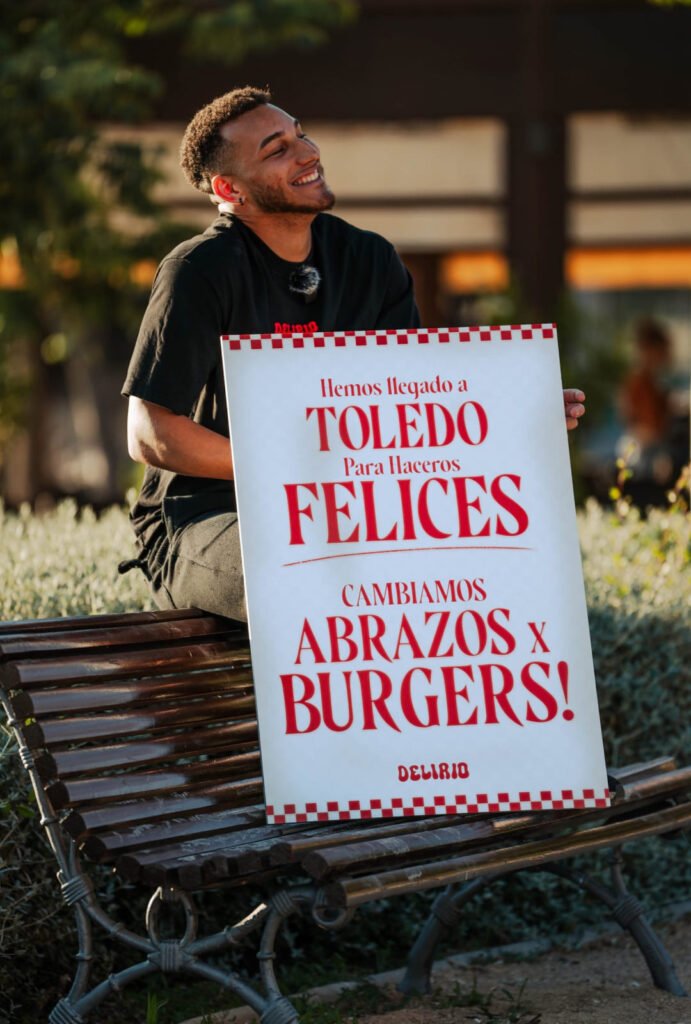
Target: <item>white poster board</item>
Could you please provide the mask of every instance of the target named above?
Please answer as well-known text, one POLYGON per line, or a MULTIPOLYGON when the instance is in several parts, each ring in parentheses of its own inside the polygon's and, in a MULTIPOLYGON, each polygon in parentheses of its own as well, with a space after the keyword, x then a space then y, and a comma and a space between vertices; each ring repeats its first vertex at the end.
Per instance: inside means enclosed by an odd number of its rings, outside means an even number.
POLYGON ((222 337, 268 821, 272 822, 606 806, 609 800, 586 613, 554 324, 509 327, 222 337))

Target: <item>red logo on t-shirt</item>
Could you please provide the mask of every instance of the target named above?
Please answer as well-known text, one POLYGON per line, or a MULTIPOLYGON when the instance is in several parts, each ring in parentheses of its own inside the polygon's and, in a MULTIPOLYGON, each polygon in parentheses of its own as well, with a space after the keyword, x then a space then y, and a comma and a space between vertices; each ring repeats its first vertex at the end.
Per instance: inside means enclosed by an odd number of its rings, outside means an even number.
POLYGON ((304 324, 298 323, 293 324, 289 323, 276 321, 274 324, 274 333, 290 334, 293 333, 314 333, 319 331, 319 326, 314 320, 304 324))

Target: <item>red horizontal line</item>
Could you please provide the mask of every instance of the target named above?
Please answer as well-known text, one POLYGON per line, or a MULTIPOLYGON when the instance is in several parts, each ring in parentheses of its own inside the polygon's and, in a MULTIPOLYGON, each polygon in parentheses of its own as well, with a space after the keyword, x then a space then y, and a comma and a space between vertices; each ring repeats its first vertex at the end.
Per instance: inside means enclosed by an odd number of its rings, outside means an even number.
POLYGON ((351 552, 330 555, 298 561, 283 563, 283 567, 290 567, 329 560, 353 557, 361 557, 371 555, 419 551, 481 550, 503 550, 524 551, 535 550, 531 547, 503 545, 455 545, 453 546, 430 546, 410 548, 372 550, 351 552))

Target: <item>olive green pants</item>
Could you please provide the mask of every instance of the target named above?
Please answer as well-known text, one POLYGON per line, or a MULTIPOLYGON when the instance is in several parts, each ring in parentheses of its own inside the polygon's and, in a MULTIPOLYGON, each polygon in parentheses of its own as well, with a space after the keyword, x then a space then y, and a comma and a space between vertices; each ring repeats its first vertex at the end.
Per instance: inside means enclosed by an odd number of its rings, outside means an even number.
POLYGON ((156 603, 162 608, 184 608, 193 607, 241 621, 246 622, 247 616, 237 513, 214 511, 187 521, 176 512, 175 505, 171 507, 166 499, 163 514, 168 534, 168 550, 160 577, 155 583, 153 590, 156 603))

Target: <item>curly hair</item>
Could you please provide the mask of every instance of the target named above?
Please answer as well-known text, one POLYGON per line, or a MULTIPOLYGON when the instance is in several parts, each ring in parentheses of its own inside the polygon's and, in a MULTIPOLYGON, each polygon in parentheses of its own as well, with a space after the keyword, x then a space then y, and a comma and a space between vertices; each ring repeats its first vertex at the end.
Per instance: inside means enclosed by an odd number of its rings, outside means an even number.
POLYGON ((247 86, 233 90, 218 97, 197 112, 186 128, 180 148, 180 164, 189 182, 200 191, 213 195, 211 179, 214 174, 222 173, 222 165, 228 166, 232 144, 221 136, 220 131, 225 124, 260 106, 271 102, 271 93, 266 89, 247 86))

